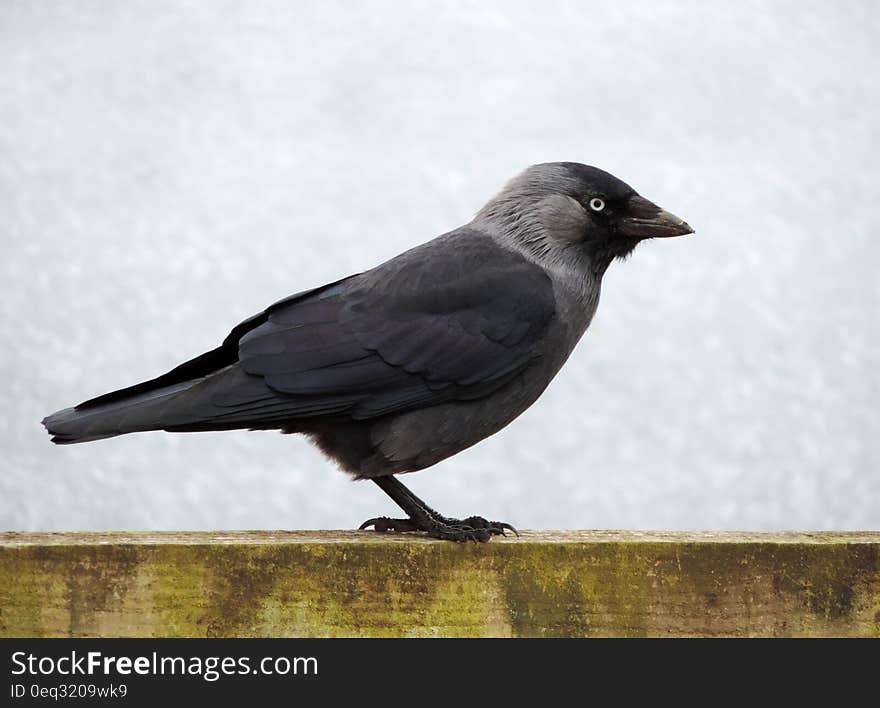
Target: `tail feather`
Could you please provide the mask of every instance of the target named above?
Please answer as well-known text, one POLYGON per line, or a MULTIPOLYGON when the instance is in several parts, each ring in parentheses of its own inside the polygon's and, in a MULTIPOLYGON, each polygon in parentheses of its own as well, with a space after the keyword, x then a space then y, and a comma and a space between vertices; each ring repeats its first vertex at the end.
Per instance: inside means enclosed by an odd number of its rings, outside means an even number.
POLYGON ((294 419, 336 414, 349 409, 358 401, 350 395, 302 396, 279 394, 268 387, 263 377, 248 374, 237 363, 202 377, 143 389, 147 384, 139 384, 56 412, 46 417, 42 422, 56 444, 70 444, 99 440, 129 433, 162 430, 173 432, 187 432, 238 429, 284 429, 294 419))
POLYGON ((103 404, 73 407, 60 410, 44 418, 42 423, 52 437, 52 442, 58 444, 70 444, 98 440, 128 433, 162 429, 171 422, 168 418, 169 405, 174 399, 197 383, 198 379, 160 388, 103 404))

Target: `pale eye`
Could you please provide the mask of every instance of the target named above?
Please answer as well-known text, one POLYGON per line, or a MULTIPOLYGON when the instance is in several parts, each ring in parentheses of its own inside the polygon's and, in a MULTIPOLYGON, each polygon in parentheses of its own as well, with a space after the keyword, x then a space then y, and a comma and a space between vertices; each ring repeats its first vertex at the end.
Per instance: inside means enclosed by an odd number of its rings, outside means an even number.
POLYGON ((589 205, 592 210, 598 212, 602 211, 605 207, 605 202, 602 198, 595 197, 590 200, 589 205))

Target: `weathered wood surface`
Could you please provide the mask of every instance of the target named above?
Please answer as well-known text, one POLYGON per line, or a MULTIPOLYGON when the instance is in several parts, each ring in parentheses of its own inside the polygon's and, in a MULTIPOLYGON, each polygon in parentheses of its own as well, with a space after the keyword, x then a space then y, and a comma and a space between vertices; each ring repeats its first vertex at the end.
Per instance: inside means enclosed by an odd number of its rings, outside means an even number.
POLYGON ((269 532, 0 534, 0 636, 457 636, 880 636, 880 533, 747 533, 533 532, 484 544, 454 544, 405 535, 332 531, 324 532, 269 532))

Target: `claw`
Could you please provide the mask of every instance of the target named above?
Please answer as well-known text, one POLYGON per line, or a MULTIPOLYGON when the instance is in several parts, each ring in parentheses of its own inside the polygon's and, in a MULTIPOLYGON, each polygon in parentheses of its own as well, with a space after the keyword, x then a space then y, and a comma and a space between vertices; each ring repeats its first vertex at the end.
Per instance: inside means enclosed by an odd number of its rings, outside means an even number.
POLYGON ((511 530, 515 536, 519 536, 517 529, 510 524, 503 522, 490 522, 493 526, 498 528, 501 535, 506 536, 505 530, 511 530))
POLYGON ((364 530, 373 525, 375 531, 379 532, 396 531, 404 532, 418 530, 414 523, 408 519, 395 519, 387 517, 375 517, 364 522, 359 526, 359 530, 364 530))
POLYGON ((446 523, 459 523, 477 529, 486 530, 492 535, 500 535, 505 536, 505 530, 511 530, 516 536, 520 536, 518 532, 512 525, 505 522, 489 521, 482 517, 472 516, 459 522, 453 519, 447 519, 446 523))

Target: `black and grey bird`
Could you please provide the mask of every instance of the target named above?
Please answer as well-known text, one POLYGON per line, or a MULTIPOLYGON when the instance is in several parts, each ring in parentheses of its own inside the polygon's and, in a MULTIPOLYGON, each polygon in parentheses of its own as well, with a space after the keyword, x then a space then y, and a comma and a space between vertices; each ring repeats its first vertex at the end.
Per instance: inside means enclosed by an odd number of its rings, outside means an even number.
POLYGON ((393 476, 427 468, 497 432, 526 410, 544 391, 588 327, 597 308, 603 274, 614 259, 627 257, 641 240, 693 233, 689 225, 636 193, 630 186, 601 169, 563 161, 532 166, 513 179, 465 225, 412 249, 368 271, 285 298, 236 326, 219 347, 184 363, 158 378, 100 396, 46 417, 43 423, 57 444, 80 443, 139 431, 185 432, 248 429, 304 433, 355 479, 371 479, 407 513, 407 519, 376 518, 363 523, 380 531, 421 531, 440 539, 484 541, 513 527, 474 516, 463 519, 444 518, 413 494, 393 476))

